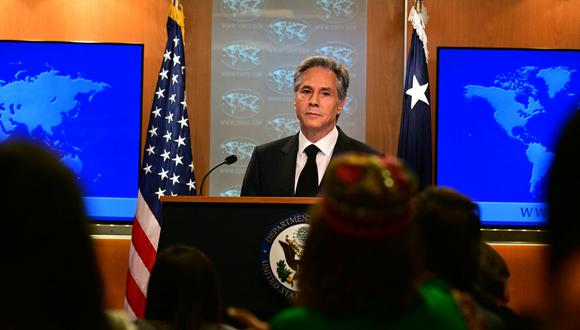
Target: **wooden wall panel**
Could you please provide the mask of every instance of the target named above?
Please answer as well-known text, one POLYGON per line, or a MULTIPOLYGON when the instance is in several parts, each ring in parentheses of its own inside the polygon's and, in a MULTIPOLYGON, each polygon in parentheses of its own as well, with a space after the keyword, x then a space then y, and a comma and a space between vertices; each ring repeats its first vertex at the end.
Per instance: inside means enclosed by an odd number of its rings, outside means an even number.
MULTIPOLYGON (((504 258, 510 270, 511 274, 509 285, 509 290, 511 299, 509 305, 516 311, 536 315, 545 311, 547 307, 545 273, 547 246, 535 244, 508 244, 492 243, 493 248, 504 258)), ((117 238, 105 237, 94 237, 94 242, 105 288, 105 303, 108 308, 122 308, 124 300, 124 294, 130 241, 128 237, 117 238)))
POLYGON ((367 37, 367 62, 366 93, 366 142, 386 154, 396 154, 402 108, 403 66, 404 6, 404 1, 368 0, 367 37))
POLYGON ((541 244, 511 244, 491 243, 490 245, 502 256, 508 265, 510 272, 510 277, 508 285, 509 289, 510 300, 508 304, 511 308, 523 314, 534 315, 541 315, 545 313, 548 307, 547 294, 547 281, 546 274, 547 266, 548 246, 541 244))
POLYGON ((107 308, 112 309, 123 309, 127 275, 128 269, 128 263, 130 243, 130 237, 94 236, 93 243, 95 248, 97 260, 101 272, 104 289, 104 303, 107 308))
MULTIPOLYGON (((195 6, 189 5, 190 1, 181 1, 185 3, 186 27, 186 38, 187 86, 188 113, 190 121, 190 128, 196 179, 199 185, 203 176, 209 170, 210 140, 211 86, 211 65, 212 11, 211 0, 195 0, 195 6)), ((205 182, 206 188, 210 182, 205 182)))

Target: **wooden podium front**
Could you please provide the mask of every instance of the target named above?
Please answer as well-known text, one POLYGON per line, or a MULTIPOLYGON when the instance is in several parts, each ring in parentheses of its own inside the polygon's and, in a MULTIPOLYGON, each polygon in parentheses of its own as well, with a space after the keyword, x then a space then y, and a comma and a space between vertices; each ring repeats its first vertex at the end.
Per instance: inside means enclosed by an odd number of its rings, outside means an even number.
POLYGON ((163 206, 163 221, 158 249, 159 253, 170 246, 181 244, 192 245, 200 249, 211 259, 215 266, 221 291, 222 303, 225 307, 231 306, 247 308, 259 316, 266 319, 290 304, 289 300, 270 286, 261 269, 261 246, 269 230, 279 221, 297 214, 305 214, 309 206, 317 202, 318 198, 270 197, 226 197, 164 196, 160 198, 163 206))

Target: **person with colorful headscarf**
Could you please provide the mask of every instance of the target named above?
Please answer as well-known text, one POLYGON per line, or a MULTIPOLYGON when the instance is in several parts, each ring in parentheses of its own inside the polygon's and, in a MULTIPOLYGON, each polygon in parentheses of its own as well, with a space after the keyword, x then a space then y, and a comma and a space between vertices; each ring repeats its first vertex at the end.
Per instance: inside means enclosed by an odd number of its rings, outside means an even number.
POLYGON ((282 311, 270 321, 271 330, 302 329, 440 329, 451 330, 468 329, 463 313, 446 284, 436 279, 418 285, 418 258, 415 243, 416 226, 413 221, 412 199, 417 189, 417 179, 396 158, 351 154, 333 159, 329 165, 321 194, 322 200, 311 209, 311 226, 301 260, 298 284, 300 291, 297 306, 282 311))

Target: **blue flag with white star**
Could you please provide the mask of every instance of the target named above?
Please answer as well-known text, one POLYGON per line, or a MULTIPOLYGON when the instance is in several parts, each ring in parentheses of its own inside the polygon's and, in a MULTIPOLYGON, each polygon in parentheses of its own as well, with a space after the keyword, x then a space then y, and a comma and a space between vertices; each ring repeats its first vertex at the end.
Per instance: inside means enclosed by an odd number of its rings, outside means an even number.
MULTIPOLYGON (((421 22, 414 22, 414 26, 409 53, 404 88, 402 115, 397 156, 401 159, 416 173, 419 180, 421 189, 432 184, 432 159, 431 126, 430 96, 427 60, 424 44, 419 35, 426 37, 424 31, 424 22, 418 17, 421 22), (423 29, 418 33, 417 28, 423 29)), ((418 16, 413 7, 411 16, 418 16)))

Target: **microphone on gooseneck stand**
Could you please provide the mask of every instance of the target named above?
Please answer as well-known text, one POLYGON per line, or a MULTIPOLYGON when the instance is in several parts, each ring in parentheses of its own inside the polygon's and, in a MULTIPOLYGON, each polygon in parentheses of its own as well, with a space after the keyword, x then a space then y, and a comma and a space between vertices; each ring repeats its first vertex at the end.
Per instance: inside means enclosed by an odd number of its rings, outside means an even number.
POLYGON ((203 186, 206 179, 212 171, 213 171, 220 166, 225 164, 228 165, 235 163, 237 160, 237 156, 232 154, 232 155, 227 156, 224 160, 224 161, 219 164, 215 166, 209 171, 207 172, 203 178, 201 183, 199 192, 198 196, 202 196, 203 186))

